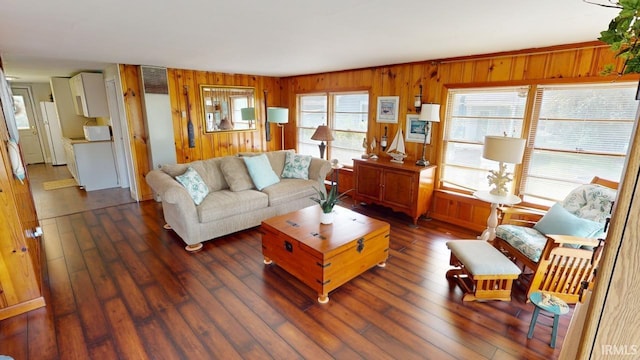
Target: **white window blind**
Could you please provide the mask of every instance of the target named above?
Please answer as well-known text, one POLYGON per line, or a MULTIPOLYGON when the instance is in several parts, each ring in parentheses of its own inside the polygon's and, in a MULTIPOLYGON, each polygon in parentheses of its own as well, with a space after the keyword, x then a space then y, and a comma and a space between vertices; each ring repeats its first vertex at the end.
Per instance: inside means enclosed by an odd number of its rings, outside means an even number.
POLYGON ((524 201, 544 204, 548 204, 562 199, 579 184, 588 183, 595 176, 616 181, 620 180, 636 115, 637 103, 635 99, 636 83, 608 83, 555 86, 539 86, 536 93, 527 150, 525 154, 523 180, 519 189, 524 201))
MULTIPOLYGON (((443 145, 444 153, 441 175, 441 187, 469 191, 488 189, 487 176, 488 170, 498 168, 496 162, 482 158, 483 143, 485 135, 504 135, 521 137, 527 101, 528 87, 509 87, 505 88, 490 88, 460 89, 450 90, 448 94, 446 117, 446 126, 443 145)), ((514 165, 508 164, 508 171, 512 172, 514 165)))
POLYGON ((319 157, 318 141, 310 139, 318 125, 326 125, 333 130, 334 141, 326 143, 326 159, 338 159, 340 163, 349 166, 353 165, 352 159, 360 156, 363 152, 362 143, 368 129, 368 119, 369 97, 368 92, 347 92, 339 93, 331 93, 298 95, 298 152, 319 157))

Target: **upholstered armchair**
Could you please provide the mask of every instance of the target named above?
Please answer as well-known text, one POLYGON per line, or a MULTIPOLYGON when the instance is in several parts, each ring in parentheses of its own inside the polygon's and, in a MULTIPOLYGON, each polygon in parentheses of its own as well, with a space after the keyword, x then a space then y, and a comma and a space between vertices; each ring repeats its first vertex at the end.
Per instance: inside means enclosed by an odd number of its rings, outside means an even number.
POLYGON ((568 194, 564 200, 555 204, 546 212, 533 212, 528 210, 513 208, 502 209, 502 220, 496 231, 495 246, 524 269, 520 281, 528 286, 528 294, 539 289, 552 292, 569 303, 577 303, 582 284, 593 282, 593 270, 597 265, 600 255, 600 239, 604 238, 604 228, 616 197, 617 183, 595 177, 590 184, 581 185, 568 194))

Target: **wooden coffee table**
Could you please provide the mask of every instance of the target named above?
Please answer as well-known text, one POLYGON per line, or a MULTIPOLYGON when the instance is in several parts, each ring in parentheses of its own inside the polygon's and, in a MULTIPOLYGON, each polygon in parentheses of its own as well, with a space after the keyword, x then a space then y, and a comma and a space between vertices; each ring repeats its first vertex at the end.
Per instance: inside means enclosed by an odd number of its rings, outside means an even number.
POLYGON ((385 267, 388 256, 390 224, 386 223, 338 206, 334 207, 335 217, 333 224, 325 225, 320 223, 321 210, 319 206, 311 206, 300 210, 265 220, 261 224, 263 257, 265 264, 275 263, 318 293, 318 303, 328 303, 328 293, 374 266, 385 267))

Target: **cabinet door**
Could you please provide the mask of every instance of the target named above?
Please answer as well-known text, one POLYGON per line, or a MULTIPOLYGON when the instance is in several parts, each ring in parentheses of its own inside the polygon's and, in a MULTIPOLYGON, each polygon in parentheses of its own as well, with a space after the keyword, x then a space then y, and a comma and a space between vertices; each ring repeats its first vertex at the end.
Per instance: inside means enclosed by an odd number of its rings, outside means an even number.
POLYGON ((389 169, 385 169, 383 173, 383 203, 388 204, 394 207, 403 207, 409 209, 413 208, 416 184, 414 174, 410 172, 400 171, 389 169))
POLYGON ((372 201, 379 201, 381 198, 381 170, 375 167, 366 165, 358 164, 355 172, 356 174, 356 194, 359 199, 368 199, 372 201))

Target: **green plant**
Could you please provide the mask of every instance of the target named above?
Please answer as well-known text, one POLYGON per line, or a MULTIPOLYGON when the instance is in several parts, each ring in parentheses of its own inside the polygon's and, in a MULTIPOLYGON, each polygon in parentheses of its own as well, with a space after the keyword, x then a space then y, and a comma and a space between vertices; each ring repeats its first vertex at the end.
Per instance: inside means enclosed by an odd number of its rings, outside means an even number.
POLYGON ((314 190, 318 193, 318 197, 309 198, 319 204, 322 209, 324 213, 328 213, 332 212, 333 208, 342 197, 353 189, 348 190, 341 194, 338 193, 338 188, 336 183, 333 183, 328 193, 326 194, 319 189, 314 186, 314 190))
MULTIPOLYGON (((616 52, 615 56, 624 59, 624 65, 621 74, 636 73, 640 73, 640 23, 639 19, 640 11, 640 0, 609 0, 609 4, 601 4, 583 0, 588 3, 605 7, 621 9, 619 14, 611 21, 607 30, 601 32, 598 39, 609 45, 612 50, 616 52)), ((606 66, 602 73, 605 74, 610 74, 614 72, 614 65, 611 64, 606 66)))

